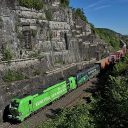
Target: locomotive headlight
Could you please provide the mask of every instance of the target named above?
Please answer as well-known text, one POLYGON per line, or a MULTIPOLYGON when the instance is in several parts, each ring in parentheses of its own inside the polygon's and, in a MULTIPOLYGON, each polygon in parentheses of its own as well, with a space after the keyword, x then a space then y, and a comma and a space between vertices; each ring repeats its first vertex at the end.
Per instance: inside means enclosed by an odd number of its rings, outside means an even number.
POLYGON ((11 104, 10 103, 9 108, 11 108, 11 104))
POLYGON ((20 111, 19 116, 22 116, 22 113, 20 111))

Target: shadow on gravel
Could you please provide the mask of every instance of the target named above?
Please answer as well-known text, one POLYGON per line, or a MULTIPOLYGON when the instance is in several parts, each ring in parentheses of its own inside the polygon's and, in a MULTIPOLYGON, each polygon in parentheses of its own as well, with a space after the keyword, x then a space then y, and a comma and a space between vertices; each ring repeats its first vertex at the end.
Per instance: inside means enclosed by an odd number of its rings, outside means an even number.
POLYGON ((91 102, 91 98, 89 97, 83 97, 83 98, 87 104, 91 102))
POLYGON ((96 92, 97 91, 96 84, 95 86, 93 85, 88 88, 84 90, 83 91, 87 93, 92 93, 92 94, 96 92))
POLYGON ((55 109, 49 109, 51 112, 51 114, 46 114, 47 117, 51 119, 54 119, 60 112, 61 114, 61 109, 59 108, 55 109))

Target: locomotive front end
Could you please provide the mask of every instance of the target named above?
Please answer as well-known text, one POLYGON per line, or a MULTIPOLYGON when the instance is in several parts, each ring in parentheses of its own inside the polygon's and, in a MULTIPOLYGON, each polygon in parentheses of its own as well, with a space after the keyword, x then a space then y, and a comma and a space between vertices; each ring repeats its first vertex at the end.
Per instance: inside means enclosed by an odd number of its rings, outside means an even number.
POLYGON ((8 118, 16 121, 20 121, 21 123, 22 119, 22 114, 23 113, 19 112, 19 109, 20 103, 18 99, 15 99, 14 101, 13 99, 9 106, 9 113, 8 118))

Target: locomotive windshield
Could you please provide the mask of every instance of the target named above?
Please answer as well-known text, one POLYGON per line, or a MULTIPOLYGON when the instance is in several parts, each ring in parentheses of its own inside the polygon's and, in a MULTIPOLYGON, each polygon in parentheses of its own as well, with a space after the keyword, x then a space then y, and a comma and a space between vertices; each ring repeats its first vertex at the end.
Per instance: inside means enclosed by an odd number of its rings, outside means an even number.
POLYGON ((15 101, 14 100, 11 104, 12 107, 18 108, 19 107, 19 103, 15 101))

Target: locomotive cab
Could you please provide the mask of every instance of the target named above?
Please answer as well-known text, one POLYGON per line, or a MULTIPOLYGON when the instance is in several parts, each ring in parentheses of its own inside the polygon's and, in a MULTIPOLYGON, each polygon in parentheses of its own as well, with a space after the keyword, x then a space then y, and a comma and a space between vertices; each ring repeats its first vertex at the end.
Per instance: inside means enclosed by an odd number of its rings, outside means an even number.
POLYGON ((26 117, 30 115, 32 111, 32 107, 31 96, 29 96, 29 97, 21 99, 19 99, 17 98, 12 100, 9 106, 9 111, 10 115, 9 113, 8 118, 16 121, 22 122, 26 117))
POLYGON ((10 114, 8 115, 9 119, 17 120, 20 121, 21 119, 21 115, 23 114, 19 112, 20 104, 20 100, 18 99, 13 99, 10 104, 9 106, 9 110, 10 114))

